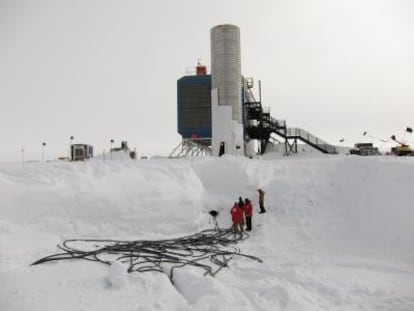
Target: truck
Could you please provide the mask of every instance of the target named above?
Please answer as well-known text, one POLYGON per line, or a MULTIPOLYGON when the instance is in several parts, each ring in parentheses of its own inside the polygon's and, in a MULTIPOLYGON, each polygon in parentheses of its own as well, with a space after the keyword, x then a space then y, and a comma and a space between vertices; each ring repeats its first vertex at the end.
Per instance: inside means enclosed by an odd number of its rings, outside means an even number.
POLYGON ((400 141, 396 139, 395 135, 392 135, 391 138, 393 140, 399 145, 396 146, 391 148, 391 153, 397 156, 414 156, 414 150, 412 147, 405 143, 401 142, 400 141))

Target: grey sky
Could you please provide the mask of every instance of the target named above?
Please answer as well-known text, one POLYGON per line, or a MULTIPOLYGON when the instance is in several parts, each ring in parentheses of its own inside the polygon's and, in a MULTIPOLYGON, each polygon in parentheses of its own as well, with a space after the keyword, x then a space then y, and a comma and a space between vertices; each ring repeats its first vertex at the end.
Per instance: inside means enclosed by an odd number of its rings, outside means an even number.
MULTIPOLYGON (((217 24, 230 23, 239 26, 241 31, 242 74, 262 81, 263 105, 270 106, 272 116, 286 120, 289 127, 301 127, 335 145, 342 137, 349 146, 360 140, 363 131, 367 131, 373 136, 387 139, 393 134, 401 138, 406 126, 414 126, 414 0, 315 0, 223 1, 168 0, 135 1, 72 0, 0 0, 0 138, 2 143, 0 161, 19 160, 22 146, 27 159, 41 160, 41 142, 47 142, 46 158, 51 159, 68 154, 69 136, 75 136, 74 142, 94 144, 96 154, 108 149, 112 138, 118 146, 123 139, 137 149, 138 155, 168 154, 180 141, 176 122, 176 82, 199 58, 210 66, 210 29, 217 24)), ((413 133, 404 137, 410 142, 414 141, 413 133)))

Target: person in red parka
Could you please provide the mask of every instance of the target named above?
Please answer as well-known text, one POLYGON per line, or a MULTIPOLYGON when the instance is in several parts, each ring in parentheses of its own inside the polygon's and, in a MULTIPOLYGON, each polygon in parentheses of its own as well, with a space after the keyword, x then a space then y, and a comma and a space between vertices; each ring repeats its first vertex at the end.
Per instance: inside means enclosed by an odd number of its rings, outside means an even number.
POLYGON ((245 198, 244 212, 245 216, 246 227, 246 231, 251 231, 252 229, 252 225, 253 207, 251 201, 247 198, 245 198))
POLYGON ((241 208, 239 206, 238 202, 235 202, 230 212, 231 214, 233 224, 233 228, 234 232, 242 232, 243 230, 242 224, 243 218, 243 212, 241 208))
POLYGON ((240 225, 242 230, 240 231, 243 231, 244 230, 245 220, 244 202, 242 197, 239 197, 238 206, 241 210, 242 214, 241 219, 241 223, 240 225))

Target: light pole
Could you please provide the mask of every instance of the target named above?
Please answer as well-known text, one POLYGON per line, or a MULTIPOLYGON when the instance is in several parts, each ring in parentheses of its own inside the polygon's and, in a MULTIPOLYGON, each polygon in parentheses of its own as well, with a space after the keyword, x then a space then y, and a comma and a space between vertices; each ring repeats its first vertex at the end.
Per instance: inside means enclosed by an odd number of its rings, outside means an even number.
POLYGON ((42 145, 42 162, 44 162, 44 151, 46 144, 47 146, 46 142, 43 142, 42 145))
POLYGON ((69 160, 73 159, 72 158, 72 154, 71 149, 72 142, 74 138, 74 136, 70 136, 69 147, 69 160))
POLYGON ((114 139, 111 139, 110 142, 110 156, 112 160, 112 148, 114 141, 114 139))
POLYGON ((25 151, 22 146, 21 150, 22 164, 24 166, 25 159, 24 158, 24 153, 25 151))

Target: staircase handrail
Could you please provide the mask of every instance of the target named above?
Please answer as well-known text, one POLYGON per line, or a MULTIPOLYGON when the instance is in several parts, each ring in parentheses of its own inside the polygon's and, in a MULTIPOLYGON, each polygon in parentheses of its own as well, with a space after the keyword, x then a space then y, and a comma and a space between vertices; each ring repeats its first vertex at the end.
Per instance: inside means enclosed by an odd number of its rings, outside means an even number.
POLYGON ((337 153, 337 148, 334 146, 319 138, 307 131, 303 129, 299 128, 287 128, 286 132, 286 136, 289 138, 298 138, 311 145, 318 149, 326 151, 328 153, 332 154, 337 153))

